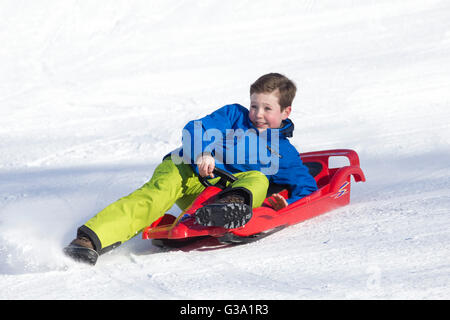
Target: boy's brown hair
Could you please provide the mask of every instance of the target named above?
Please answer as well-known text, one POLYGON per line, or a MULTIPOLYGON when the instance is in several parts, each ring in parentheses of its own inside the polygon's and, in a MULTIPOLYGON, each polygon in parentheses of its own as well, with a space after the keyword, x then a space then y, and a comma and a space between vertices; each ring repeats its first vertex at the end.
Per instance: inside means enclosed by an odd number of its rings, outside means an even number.
POLYGON ((279 102, 282 112, 286 107, 291 106, 297 90, 295 83, 282 74, 276 73, 270 73, 260 77, 251 85, 250 90, 250 96, 254 93, 271 93, 275 91, 279 99, 279 102))

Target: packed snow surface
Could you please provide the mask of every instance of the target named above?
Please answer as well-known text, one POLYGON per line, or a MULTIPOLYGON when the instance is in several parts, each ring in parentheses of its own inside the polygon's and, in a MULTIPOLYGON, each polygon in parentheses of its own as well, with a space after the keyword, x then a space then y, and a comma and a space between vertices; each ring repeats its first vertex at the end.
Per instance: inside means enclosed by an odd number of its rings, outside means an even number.
MULTIPOLYGON (((308 0, 250 1, 149 1, 3 0, 0 4, 0 208, 0 299, 450 299, 450 2, 433 0, 321 1, 308 0), (300 152, 339 148, 357 150, 368 182, 353 184, 350 205, 299 224, 251 244, 211 251, 163 251, 138 236, 111 252, 102 256, 95 267, 78 264, 65 257, 61 249, 75 237, 76 229, 105 206, 146 183, 165 154, 180 145, 182 128, 189 120, 201 117, 228 103, 249 104, 249 84, 267 72, 281 72, 294 80, 299 87, 291 118, 297 127, 291 140, 300 152)), ((175 206, 170 212, 180 214, 175 206)))

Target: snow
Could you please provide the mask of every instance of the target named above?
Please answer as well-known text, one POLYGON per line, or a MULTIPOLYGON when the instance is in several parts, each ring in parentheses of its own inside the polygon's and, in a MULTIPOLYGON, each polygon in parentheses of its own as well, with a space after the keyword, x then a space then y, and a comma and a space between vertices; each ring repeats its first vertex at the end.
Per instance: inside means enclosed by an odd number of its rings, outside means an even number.
POLYGON ((450 281, 450 5, 449 1, 351 0, 207 1, 147 1, 4 0, 0 5, 0 239, 0 299, 450 299, 450 281), (149 179, 163 155, 180 145, 181 129, 187 121, 207 114, 224 104, 239 103, 248 106, 248 87, 257 77, 268 72, 280 72, 295 80, 299 88, 291 117, 297 127, 291 142, 302 152, 346 147, 357 151, 368 182, 352 184, 351 204, 284 230, 252 244, 212 251, 164 252, 138 236, 100 258, 95 268, 74 263, 62 254, 62 248, 75 237, 76 228, 108 204, 138 188, 149 179))

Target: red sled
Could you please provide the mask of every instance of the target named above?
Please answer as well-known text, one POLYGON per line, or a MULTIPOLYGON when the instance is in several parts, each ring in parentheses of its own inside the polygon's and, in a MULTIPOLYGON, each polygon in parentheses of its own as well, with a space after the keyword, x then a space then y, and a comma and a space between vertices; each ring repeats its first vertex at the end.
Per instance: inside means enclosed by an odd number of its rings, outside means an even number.
POLYGON ((281 210, 275 211, 267 199, 276 191, 287 199, 288 193, 287 189, 281 190, 274 185, 269 186, 268 196, 261 207, 254 208, 251 220, 243 226, 235 229, 227 229, 220 227, 208 227, 197 224, 193 215, 199 207, 213 202, 215 197, 225 186, 227 180, 232 181, 233 176, 224 172, 214 172, 223 178, 215 185, 209 185, 197 198, 192 205, 177 218, 170 214, 166 214, 143 230, 142 239, 152 239, 155 246, 178 248, 188 250, 252 242, 269 235, 288 226, 293 225, 340 207, 347 205, 350 201, 351 175, 356 182, 365 181, 365 177, 360 167, 359 157, 355 151, 347 149, 337 149, 303 153, 300 155, 302 160, 316 180, 318 186, 318 190, 281 210), (349 165, 336 168, 330 168, 329 163, 330 157, 347 157, 349 165))

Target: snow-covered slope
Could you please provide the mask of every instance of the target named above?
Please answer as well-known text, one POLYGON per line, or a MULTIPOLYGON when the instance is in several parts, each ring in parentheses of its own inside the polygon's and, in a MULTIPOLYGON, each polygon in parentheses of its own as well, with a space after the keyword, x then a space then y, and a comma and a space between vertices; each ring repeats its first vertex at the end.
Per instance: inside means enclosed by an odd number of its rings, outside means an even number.
POLYGON ((350 299, 367 298, 450 299, 450 92, 450 5, 448 1, 356 0, 203 1, 47 1, 3 0, 0 5, 0 201, 0 299, 350 299), (60 251, 75 236, 76 228, 108 204, 145 183, 164 154, 179 146, 181 129, 187 121, 206 114, 223 105, 236 102, 248 106, 248 87, 257 77, 268 72, 280 72, 295 80, 299 88, 292 117, 297 129, 291 141, 301 152, 335 148, 356 149, 368 182, 353 185, 351 205, 287 229, 253 244, 207 252, 163 252, 138 236, 112 252, 101 257, 94 268, 71 262, 60 251))

